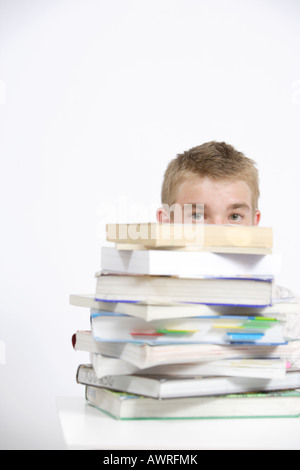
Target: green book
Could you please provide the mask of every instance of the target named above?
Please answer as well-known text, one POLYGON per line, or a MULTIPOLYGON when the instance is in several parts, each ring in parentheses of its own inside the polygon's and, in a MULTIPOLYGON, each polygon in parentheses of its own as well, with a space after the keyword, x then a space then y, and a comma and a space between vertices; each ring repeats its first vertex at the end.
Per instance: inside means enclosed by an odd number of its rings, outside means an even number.
POLYGON ((285 391, 245 394, 233 394, 218 396, 211 395, 207 396, 190 397, 159 399, 124 393, 117 392, 103 388, 91 386, 85 386, 87 403, 117 419, 123 420, 136 419, 200 419, 243 418, 269 418, 300 417, 300 390, 296 389, 285 391))

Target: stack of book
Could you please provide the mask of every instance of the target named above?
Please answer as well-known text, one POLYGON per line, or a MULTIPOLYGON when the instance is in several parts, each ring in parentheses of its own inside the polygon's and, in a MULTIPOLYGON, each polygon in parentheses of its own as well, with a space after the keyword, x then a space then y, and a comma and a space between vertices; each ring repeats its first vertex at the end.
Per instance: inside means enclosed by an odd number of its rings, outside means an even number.
POLYGON ((280 255, 272 252, 273 238, 272 228, 192 224, 188 225, 151 223, 147 224, 111 224, 106 226, 106 237, 111 246, 102 247, 101 269, 96 275, 96 293, 87 295, 71 295, 70 303, 76 306, 89 307, 91 331, 77 331, 72 339, 74 349, 89 352, 88 364, 79 364, 76 378, 78 383, 85 386, 85 396, 88 403, 119 419, 202 418, 289 416, 300 416, 300 306, 298 301, 288 290, 275 285, 275 279, 280 270, 280 255))

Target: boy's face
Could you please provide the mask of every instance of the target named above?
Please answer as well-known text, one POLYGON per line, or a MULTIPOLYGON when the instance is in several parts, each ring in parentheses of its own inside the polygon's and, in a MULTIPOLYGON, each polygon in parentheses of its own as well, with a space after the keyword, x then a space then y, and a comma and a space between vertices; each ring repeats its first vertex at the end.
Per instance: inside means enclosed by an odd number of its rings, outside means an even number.
POLYGON ((177 195, 175 205, 181 209, 175 211, 171 217, 161 207, 157 212, 157 219, 159 222, 190 223, 202 222, 209 224, 227 224, 250 225, 258 225, 260 218, 260 212, 257 210, 253 210, 252 203, 251 192, 249 187, 243 180, 234 180, 230 181, 224 180, 214 180, 207 177, 195 177, 192 179, 186 180, 180 184, 177 190, 177 195), (197 211, 196 204, 204 206, 204 211, 197 211), (192 210, 185 210, 183 219, 183 208, 185 205, 192 210))

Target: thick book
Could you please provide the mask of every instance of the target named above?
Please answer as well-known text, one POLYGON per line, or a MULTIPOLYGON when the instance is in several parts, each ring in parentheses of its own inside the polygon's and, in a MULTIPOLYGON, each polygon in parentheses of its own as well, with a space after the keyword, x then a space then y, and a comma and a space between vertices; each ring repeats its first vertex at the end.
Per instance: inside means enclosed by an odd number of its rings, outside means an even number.
POLYGON ((276 297, 272 296, 272 305, 264 307, 254 307, 248 306, 244 307, 223 305, 192 304, 183 302, 155 303, 150 304, 145 302, 120 302, 95 300, 95 294, 87 294, 75 295, 70 295, 70 304, 74 306, 84 307, 98 311, 106 311, 134 316, 142 319, 146 321, 150 321, 162 319, 194 317, 203 316, 236 315, 262 316, 271 317, 288 320, 289 317, 300 316, 300 303, 293 297, 276 297))
POLYGON ((190 278, 205 276, 225 277, 252 276, 268 275, 275 276, 280 273, 281 261, 281 257, 279 253, 264 255, 220 253, 167 250, 119 250, 114 247, 108 247, 104 246, 101 250, 101 270, 104 272, 128 274, 135 274, 175 276, 190 278))
POLYGON ((283 327, 284 323, 273 318, 250 316, 222 316, 190 318, 181 318, 148 322, 132 316, 107 312, 91 311, 91 325, 93 336, 97 341, 144 343, 152 345, 159 344, 209 343, 218 344, 257 344, 272 345, 285 344, 289 338, 284 338, 283 327))
POLYGON ((300 367, 300 340, 291 341, 284 345, 275 346, 246 344, 239 345, 191 344, 152 345, 144 344, 105 342, 96 341, 93 337, 91 331, 78 331, 72 337, 72 342, 74 349, 121 359, 130 363, 142 369, 165 364, 182 364, 227 359, 280 358, 290 362, 294 367, 300 367))
POLYGON ((151 223, 125 224, 106 224, 106 240, 115 243, 124 249, 127 247, 130 249, 151 248, 190 248, 200 250, 217 252, 240 253, 264 254, 272 252, 273 244, 273 233, 272 228, 267 227, 249 226, 225 225, 189 224, 170 224, 149 222, 151 223))
POLYGON ((77 383, 84 385, 88 385, 107 388, 107 389, 160 399, 186 397, 198 396, 219 395, 242 393, 265 392, 270 391, 294 389, 300 388, 300 371, 287 372, 284 377, 279 379, 216 376, 212 377, 201 376, 187 377, 178 377, 142 375, 113 375, 97 378, 92 366, 83 364, 78 367, 76 377, 77 383))
POLYGON ((267 306, 272 304, 272 291, 273 277, 261 277, 225 278, 207 277, 191 279, 168 276, 121 275, 96 273, 96 292, 95 297, 97 300, 126 301, 144 301, 149 303, 154 302, 182 302, 197 303, 219 305, 228 305, 262 307, 267 306))
POLYGON ((108 389, 86 385, 86 402, 116 419, 206 419, 229 418, 251 418, 300 417, 300 392, 296 390, 260 393, 219 395, 213 396, 189 397, 158 399, 146 397, 140 395, 128 394, 124 392, 116 392, 108 389))
POLYGON ((269 379, 278 378, 284 378, 287 370, 294 370, 289 362, 281 358, 259 359, 222 359, 213 361, 179 364, 165 364, 142 369, 121 359, 104 356, 98 353, 90 353, 89 358, 95 374, 98 379, 113 375, 126 375, 131 374, 140 375, 148 375, 176 377, 209 376, 248 377, 269 379))

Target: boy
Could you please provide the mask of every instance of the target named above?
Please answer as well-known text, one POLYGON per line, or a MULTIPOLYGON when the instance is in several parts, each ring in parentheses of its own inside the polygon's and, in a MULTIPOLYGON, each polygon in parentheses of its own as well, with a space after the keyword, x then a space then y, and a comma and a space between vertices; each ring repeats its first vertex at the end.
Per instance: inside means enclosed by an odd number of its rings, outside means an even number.
POLYGON ((226 143, 211 141, 191 149, 179 155, 169 163, 164 176, 161 194, 162 207, 157 210, 157 221, 167 223, 173 222, 178 223, 186 222, 191 223, 202 222, 210 224, 225 224, 258 225, 261 215, 258 209, 259 189, 258 172, 253 161, 226 143))

